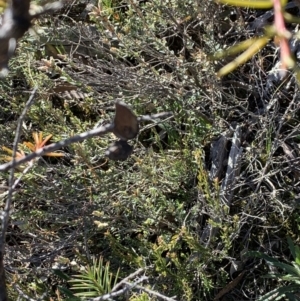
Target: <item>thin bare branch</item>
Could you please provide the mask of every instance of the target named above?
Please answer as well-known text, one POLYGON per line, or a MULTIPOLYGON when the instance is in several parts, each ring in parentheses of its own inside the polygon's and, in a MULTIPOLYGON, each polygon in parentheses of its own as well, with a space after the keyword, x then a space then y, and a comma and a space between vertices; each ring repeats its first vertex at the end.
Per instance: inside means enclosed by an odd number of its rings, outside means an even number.
MULTIPOLYGON (((3 263, 5 247, 5 238, 9 220, 9 214, 11 206, 12 200, 12 196, 15 185, 14 184, 14 167, 10 169, 9 184, 9 188, 8 195, 4 210, 1 217, 2 221, 2 227, 0 239, 0 301, 4 301, 7 300, 5 277, 4 265, 3 263)), ((36 94, 37 88, 34 88, 29 99, 26 104, 20 117, 18 121, 15 138, 13 146, 13 152, 12 156, 13 158, 12 163, 15 164, 16 160, 16 155, 18 148, 18 144, 21 134, 22 124, 25 118, 27 112, 33 102, 35 94, 36 94)))
POLYGON ((123 284, 127 282, 131 279, 136 277, 144 271, 146 270, 142 268, 141 268, 139 269, 125 278, 114 286, 112 290, 112 292, 117 291, 123 284))
MULTIPOLYGON (((108 125, 98 127, 98 128, 85 132, 64 140, 51 144, 32 153, 25 157, 15 161, 13 161, 0 165, 0 171, 6 171, 13 167, 15 167, 30 161, 36 158, 44 155, 45 153, 52 152, 67 146, 73 143, 81 142, 89 138, 98 136, 102 136, 108 133, 108 132, 112 132, 114 128, 114 124, 106 124, 108 125)), ((139 117, 138 120, 151 120, 158 117, 155 115, 151 116, 147 115, 147 119, 144 119, 143 116, 139 117)), ((165 113, 160 113, 158 118, 168 117, 172 115, 169 111, 165 113)))
POLYGON ((97 136, 101 136, 107 133, 112 131, 113 127, 112 123, 104 126, 102 126, 96 129, 91 130, 64 140, 51 144, 32 153, 25 157, 15 161, 15 162, 12 161, 8 163, 0 165, 0 171, 5 171, 9 170, 9 169, 20 165, 30 161, 38 157, 42 156, 46 153, 55 151, 61 148, 77 142, 81 142, 89 138, 91 138, 97 136))
MULTIPOLYGON (((122 295, 128 291, 133 289, 133 288, 137 287, 137 284, 142 282, 148 279, 148 277, 144 276, 143 276, 133 283, 125 283, 122 281, 126 286, 120 290, 118 291, 112 292, 99 297, 87 300, 88 301, 97 301, 112 300, 112 298, 122 295)), ((173 301, 175 301, 174 299, 173 301)))

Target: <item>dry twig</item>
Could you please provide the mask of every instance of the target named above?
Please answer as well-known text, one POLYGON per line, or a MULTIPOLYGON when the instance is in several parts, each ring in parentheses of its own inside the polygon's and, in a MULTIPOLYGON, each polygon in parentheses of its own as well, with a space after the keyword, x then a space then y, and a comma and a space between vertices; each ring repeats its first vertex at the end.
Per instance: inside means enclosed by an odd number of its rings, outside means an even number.
MULTIPOLYGON (((109 132, 113 132, 114 128, 114 124, 106 124, 108 125, 98 127, 98 128, 85 132, 64 140, 60 141, 56 143, 53 143, 30 154, 18 160, 9 162, 4 164, 0 165, 0 171, 6 171, 12 168, 20 165, 42 156, 46 153, 55 151, 69 145, 73 143, 81 142, 89 138, 99 136, 103 136, 109 132)), ((164 118, 172 116, 172 113, 168 112, 164 113, 157 114, 157 116, 153 115, 152 117, 148 116, 145 118, 142 116, 137 119, 139 120, 148 120, 156 118, 154 117, 164 118)))
MULTIPOLYGON (((9 188, 8 195, 4 210, 1 217, 2 221, 2 227, 0 239, 0 301, 7 301, 7 296, 5 278, 4 264, 3 263, 5 247, 5 241, 6 233, 8 226, 10 208, 11 208, 13 190, 19 181, 19 178, 14 184, 14 167, 12 167, 10 171, 9 180, 9 188)), ((18 121, 17 129, 13 146, 13 159, 11 162, 14 164, 16 161, 16 155, 19 141, 21 133, 22 124, 28 110, 33 102, 36 92, 37 88, 35 88, 26 104, 24 109, 18 121)), ((23 173, 27 171, 31 167, 29 166, 23 173)))

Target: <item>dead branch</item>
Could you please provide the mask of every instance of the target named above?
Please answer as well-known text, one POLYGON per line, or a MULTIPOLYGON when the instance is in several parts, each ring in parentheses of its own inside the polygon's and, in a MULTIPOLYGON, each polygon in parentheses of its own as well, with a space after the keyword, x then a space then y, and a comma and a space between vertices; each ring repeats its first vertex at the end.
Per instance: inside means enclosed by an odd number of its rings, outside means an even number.
MULTIPOLYGON (((120 108, 124 109, 125 106, 128 109, 127 105, 122 102, 116 102, 116 116, 113 123, 105 125, 80 134, 74 136, 56 143, 53 143, 30 154, 20 159, 15 161, 11 161, 7 163, 0 165, 0 171, 6 171, 12 168, 20 165, 42 156, 47 153, 55 151, 69 145, 73 143, 81 142, 89 138, 98 136, 102 136, 110 132, 115 132, 115 124, 119 125, 117 129, 119 135, 124 139, 120 140, 124 142, 112 145, 108 150, 108 152, 114 151, 114 154, 110 157, 110 153, 107 153, 108 157, 109 157, 114 160, 124 160, 131 154, 132 150, 129 146, 126 141, 132 138, 131 133, 132 129, 137 130, 136 125, 131 126, 129 121, 124 116, 117 113, 120 108)), ((157 118, 167 118, 172 116, 172 112, 166 112, 150 116, 148 114, 145 119, 143 116, 133 118, 130 114, 130 121, 135 123, 136 121, 151 120, 157 118)))
MULTIPOLYGON (((9 188, 7 200, 3 211, 1 216, 2 222, 2 228, 0 238, 0 301, 8 301, 7 296, 6 285, 4 265, 5 241, 6 234, 8 226, 11 206, 12 201, 12 197, 13 191, 17 183, 14 180, 14 168, 10 169, 9 184, 9 188)), ((13 146, 13 158, 12 163, 15 163, 16 159, 15 159, 17 151, 19 141, 21 133, 22 125, 27 112, 29 108, 33 102, 35 94, 37 89, 35 88, 26 104, 24 109, 18 121, 17 129, 13 146)), ((27 167, 30 168, 30 166, 27 167)))

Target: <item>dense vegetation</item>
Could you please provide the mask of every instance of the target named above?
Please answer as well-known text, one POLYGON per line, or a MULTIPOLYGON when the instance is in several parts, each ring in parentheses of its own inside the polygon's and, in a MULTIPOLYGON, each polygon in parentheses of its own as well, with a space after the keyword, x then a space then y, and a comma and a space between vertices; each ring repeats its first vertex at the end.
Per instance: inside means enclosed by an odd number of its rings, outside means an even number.
MULTIPOLYGON (((43 137, 52 135, 52 143, 113 120, 115 99, 120 99, 130 105, 138 116, 172 110, 174 117, 154 123, 148 122, 141 124, 139 136, 133 141, 134 153, 124 162, 107 160, 104 152, 115 138, 112 134, 87 140, 63 148, 64 157, 42 157, 22 177, 14 193, 10 224, 7 238, 5 264, 10 300, 74 300, 95 298, 110 292, 115 285, 123 281, 113 292, 124 289, 123 293, 110 299, 138 301, 157 300, 257 300, 274 289, 295 283, 280 293, 290 300, 299 300, 299 270, 300 252, 296 246, 299 242, 300 115, 298 83, 292 73, 277 81, 271 76, 279 59, 276 43, 271 40, 264 49, 230 74, 221 79, 215 75, 221 66, 234 58, 228 57, 221 61, 209 60, 209 55, 227 47, 261 34, 263 24, 256 21, 272 22, 273 14, 264 19, 267 10, 253 10, 222 5, 210 0, 156 0, 146 1, 124 0, 68 0, 60 11, 35 21, 33 27, 19 42, 16 55, 10 62, 10 73, 0 83, 1 146, 12 149, 18 119, 33 89, 37 86, 37 93, 23 125, 19 151, 29 152, 33 133, 43 133, 43 137), (217 178, 211 176, 212 150, 219 138, 228 135, 229 128, 241 127, 242 157, 230 204, 222 201, 221 190, 231 145, 230 135, 226 147, 227 158, 222 161, 223 168, 217 178), (268 273, 278 276, 265 278, 268 273)), ((6 197, 8 173, 1 173, 1 197, 4 204, 6 197)), ((290 15, 299 16, 299 7, 295 4, 289 8, 290 15)), ((295 56, 298 42, 296 37, 291 40, 295 56)), ((288 29, 296 35, 297 27, 292 22, 288 29)), ((2 161, 7 161, 7 152, 4 147, 2 161)), ((22 168, 16 171, 16 178, 22 174, 22 168)), ((275 300, 274 293, 268 300, 275 300)))

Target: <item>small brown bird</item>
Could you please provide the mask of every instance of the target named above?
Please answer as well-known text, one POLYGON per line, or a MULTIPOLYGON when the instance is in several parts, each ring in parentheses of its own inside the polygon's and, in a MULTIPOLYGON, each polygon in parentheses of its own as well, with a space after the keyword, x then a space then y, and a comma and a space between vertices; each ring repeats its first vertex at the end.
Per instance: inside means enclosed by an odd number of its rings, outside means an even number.
POLYGON ((139 125, 137 117, 131 110, 124 102, 119 101, 115 103, 116 109, 115 117, 113 123, 114 124, 113 133, 119 138, 126 141, 134 138, 138 135, 139 129, 139 125))

